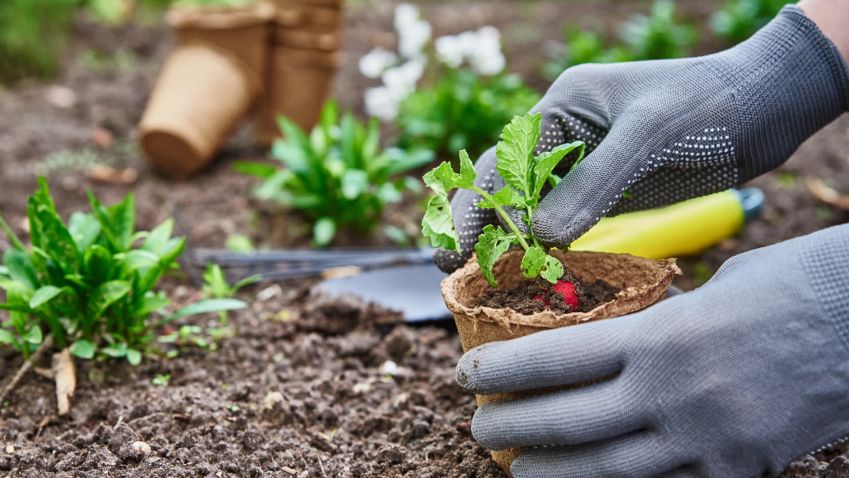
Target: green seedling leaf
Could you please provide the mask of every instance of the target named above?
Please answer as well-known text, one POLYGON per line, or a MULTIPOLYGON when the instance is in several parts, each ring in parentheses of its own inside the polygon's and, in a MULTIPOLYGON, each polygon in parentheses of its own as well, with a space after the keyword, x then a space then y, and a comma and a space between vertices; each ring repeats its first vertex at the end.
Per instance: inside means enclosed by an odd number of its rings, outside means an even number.
POLYGON ((348 199, 353 199, 358 197, 364 193, 369 186, 368 181, 368 175, 364 170, 346 170, 341 179, 341 190, 344 197, 348 199))
POLYGON ((561 262, 556 258, 550 255, 542 248, 538 246, 533 246, 527 250, 523 257, 521 265, 522 271, 525 276, 529 278, 543 277, 546 280, 552 283, 556 283, 563 275, 565 271, 561 262))
POLYGON ((142 359, 142 354, 140 351, 133 349, 127 349, 126 354, 127 361, 132 365, 135 366, 140 364, 142 359))
POLYGON ((233 252, 248 253, 254 252, 256 249, 253 243, 249 237, 242 234, 235 233, 228 235, 225 244, 226 249, 233 252))
POLYGON ((484 199, 477 203, 477 207, 490 209, 497 206, 504 207, 524 207, 524 200, 522 195, 509 186, 506 186, 492 196, 491 199, 484 199))
POLYGON ((29 305, 31 309, 36 309, 48 303, 62 293, 62 289, 52 286, 43 286, 35 292, 30 300, 29 305))
POLYGON ((530 175, 533 153, 540 135, 541 114, 517 116, 504 128, 500 140, 496 147, 496 154, 497 160, 496 169, 507 184, 519 191, 530 192, 530 175))
POLYGON ((95 345, 91 342, 84 339, 80 339, 75 342, 70 346, 69 350, 71 354, 79 358, 84 359, 92 359, 95 354, 95 345))
POLYGON ((247 175, 257 177, 263 179, 267 179, 274 175, 277 171, 277 169, 274 165, 266 163, 241 161, 236 161, 233 166, 235 171, 247 175))
POLYGON ((36 326, 33 326, 23 334, 21 338, 25 341, 30 344, 37 345, 41 344, 43 340, 43 335, 40 327, 36 326))
POLYGON ((29 198, 27 207, 33 245, 46 252, 49 258, 53 260, 67 273, 74 273, 78 270, 81 258, 75 242, 56 211, 47 189, 46 182, 42 182, 42 187, 37 193, 29 198))
POLYGON ((94 290, 89 300, 88 306, 89 318, 95 320, 101 317, 111 305, 121 299, 129 293, 131 289, 131 285, 127 282, 122 280, 114 280, 102 284, 94 290))
POLYGON ((150 252, 158 256, 163 254, 167 248, 173 231, 173 220, 169 218, 149 233, 145 239, 141 247, 142 250, 150 252))
POLYGON ((11 279, 25 286, 30 289, 36 289, 39 282, 34 268, 29 256, 21 249, 14 248, 6 251, 3 256, 3 262, 11 279))
POLYGON ((68 229, 79 251, 85 251, 94 244, 101 231, 101 225, 93 215, 77 212, 70 216, 68 229))
POLYGON ((243 309, 247 307, 246 303, 240 300, 234 299, 207 299, 187 306, 175 312, 161 321, 160 324, 169 322, 193 315, 207 313, 229 311, 243 309))
POLYGON ((565 272, 562 262, 556 258, 550 255, 545 255, 545 265, 540 274, 542 278, 555 285, 563 276, 565 272))
POLYGON ((515 237, 503 230, 500 226, 489 225, 485 226, 482 232, 475 247, 475 252, 477 256, 477 260, 483 274, 490 286, 494 288, 498 287, 497 281, 493 273, 493 267, 498 258, 508 250, 515 237))
POLYGON ((16 342, 15 337, 13 333, 9 331, 4 329, 0 329, 0 344, 7 345, 11 345, 16 342))
POLYGON ((325 217, 317 220, 313 227, 313 241, 319 246, 326 246, 332 241, 336 233, 336 225, 332 218, 325 217))
POLYGON ((96 244, 90 247, 84 254, 84 271, 87 277, 96 278, 100 280, 107 280, 111 277, 115 264, 112 254, 103 246, 96 244))
POLYGON ((0 216, 0 226, 10 242, 13 247, 21 251, 25 250, 25 246, 5 220, 1 213, 0 216))
POLYGON ((424 183, 439 195, 447 196, 448 191, 458 188, 469 189, 473 188, 476 175, 473 163, 465 150, 461 150, 459 154, 460 160, 460 169, 459 173, 455 172, 449 162, 443 162, 424 176, 424 183))
POLYGON ((583 152, 585 147, 583 142, 578 141, 571 143, 558 146, 551 150, 534 157, 532 186, 530 191, 532 204, 535 206, 538 202, 543 188, 551 176, 554 169, 562 160, 567 155, 576 149, 580 148, 579 158, 575 163, 576 166, 583 157, 583 152))
POLYGON ((446 196, 440 195, 434 195, 428 202, 422 222, 422 234, 430 243, 434 247, 443 248, 447 250, 454 251, 458 251, 459 240, 451 212, 450 204, 446 196))

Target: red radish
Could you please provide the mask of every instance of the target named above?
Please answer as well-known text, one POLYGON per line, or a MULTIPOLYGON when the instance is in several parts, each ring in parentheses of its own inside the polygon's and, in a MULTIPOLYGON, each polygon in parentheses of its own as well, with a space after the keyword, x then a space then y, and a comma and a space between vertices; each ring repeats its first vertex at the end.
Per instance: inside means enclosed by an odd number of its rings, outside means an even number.
POLYGON ((550 305, 550 302, 540 294, 538 294, 533 296, 532 300, 539 302, 543 304, 547 307, 550 305))
POLYGON ((575 285, 571 282, 562 280, 552 286, 552 290, 562 296, 565 303, 571 307, 573 311, 579 309, 579 300, 575 289, 575 285))

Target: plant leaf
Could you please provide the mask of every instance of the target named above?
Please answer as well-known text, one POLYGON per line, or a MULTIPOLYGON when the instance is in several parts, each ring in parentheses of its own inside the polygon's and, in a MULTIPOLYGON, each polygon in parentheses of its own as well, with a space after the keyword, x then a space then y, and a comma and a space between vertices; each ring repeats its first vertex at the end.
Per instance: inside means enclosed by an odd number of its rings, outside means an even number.
POLYGON ((126 349, 126 356, 127 360, 131 365, 135 366, 140 364, 142 359, 142 354, 140 351, 133 349, 126 349))
POLYGON ((13 333, 9 331, 4 329, 0 329, 0 344, 11 345, 15 343, 15 337, 13 333))
POLYGON ((20 249, 14 248, 6 251, 3 257, 3 262, 7 269, 10 277, 14 280, 26 286, 31 289, 36 289, 39 282, 35 270, 28 254, 20 249))
POLYGON ((436 195, 431 197, 428 202, 422 222, 422 235, 429 240, 432 247, 442 248, 453 251, 458 250, 459 240, 458 235, 453 220, 450 204, 446 196, 442 195, 436 195))
POLYGON ((316 221, 313 227, 313 239, 316 244, 320 246, 324 246, 330 243, 333 239, 336 233, 336 225, 332 218, 324 217, 316 221))
POLYGON ((546 183, 549 179, 554 169, 566 155, 570 153, 577 148, 580 148, 579 157, 576 161, 576 165, 583 157, 585 147, 584 143, 580 141, 576 141, 571 143, 560 145, 549 151, 541 154, 534 158, 532 187, 529 199, 534 206, 538 203, 541 192, 546 183))
POLYGON ((101 225, 94 216, 90 214, 76 212, 70 216, 68 229, 79 251, 85 251, 94 244, 101 231, 101 225))
POLYGON ((527 250, 523 256, 521 264, 521 268, 524 275, 529 278, 537 278, 545 265, 546 252, 540 247, 536 246, 532 246, 527 250))
POLYGON ((29 302, 30 309, 36 309, 48 303, 62 293, 62 289, 50 285, 44 286, 36 290, 29 302))
POLYGON ((236 310, 246 308, 247 304, 240 300, 230 298, 226 299, 206 299, 184 307, 170 315, 161 321, 161 323, 169 322, 190 316, 205 313, 219 312, 236 310))
POLYGON ((545 255, 545 266, 539 275, 552 284, 557 283, 563 276, 565 272, 562 262, 556 258, 550 255, 545 255))
POLYGON ((352 169, 345 171, 341 179, 341 190, 344 197, 348 199, 355 199, 364 193, 368 187, 368 175, 364 170, 352 169))
POLYGON ((71 345, 69 349, 70 353, 79 358, 84 359, 93 359, 95 352, 95 345, 91 342, 84 339, 80 339, 75 342, 71 345))
POLYGON ((0 229, 2 229, 6 235, 10 242, 13 247, 19 250, 25 250, 25 246, 5 220, 1 213, 0 216, 0 229))
POLYGON ((21 336, 22 339, 27 342, 34 345, 38 345, 42 343, 43 339, 43 334, 41 329, 38 325, 34 325, 21 336))
POLYGON ((267 179, 276 173, 279 170, 273 165, 268 163, 244 161, 234 162, 233 169, 237 172, 251 176, 257 177, 263 179, 267 179))
POLYGON ((496 169, 506 183, 518 191, 529 193, 531 188, 530 179, 530 172, 533 153, 539 138, 540 130, 541 114, 517 116, 502 131, 501 138, 496 147, 497 164, 496 169))
POLYGON ((492 270, 495 263, 501 255, 507 251, 514 240, 514 236, 504 231, 500 226, 495 226, 491 224, 485 226, 481 234, 475 247, 475 251, 478 263, 484 276, 491 287, 496 288, 498 284, 492 270))
POLYGON ((88 306, 88 315, 90 320, 95 320, 101 317, 111 305, 125 296, 130 292, 131 288, 130 284, 126 281, 120 280, 113 280, 99 285, 92 293, 89 299, 88 306))
POLYGON ((473 187, 476 176, 474 166, 468 154, 465 150, 461 150, 459 154, 460 160, 460 169, 459 173, 455 172, 449 162, 444 162, 424 175, 424 183, 439 195, 447 196, 448 191, 457 188, 469 189, 473 187))
POLYGON ((517 207, 524 207, 524 203, 523 196, 508 185, 503 188, 491 196, 495 204, 493 204, 489 199, 483 199, 477 203, 476 207, 483 208, 493 208, 496 206, 502 207, 506 206, 517 207))

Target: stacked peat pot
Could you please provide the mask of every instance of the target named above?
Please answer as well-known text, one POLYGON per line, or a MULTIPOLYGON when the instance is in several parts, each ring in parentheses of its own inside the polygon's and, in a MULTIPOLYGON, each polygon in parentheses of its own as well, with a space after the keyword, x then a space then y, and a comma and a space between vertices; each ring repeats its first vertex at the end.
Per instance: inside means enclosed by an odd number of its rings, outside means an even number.
POLYGON ((335 74, 341 62, 340 53, 343 23, 342 0, 273 0, 276 8, 271 37, 271 44, 268 55, 267 96, 256 125, 256 136, 260 143, 269 144, 280 134, 275 121, 278 116, 285 116, 305 130, 309 130, 317 123, 322 106, 331 93, 335 74))
MULTIPOLYGON (((490 286, 484 277, 475 258, 443 280, 441 289, 445 303, 454 316, 463 349, 467 351, 485 343, 513 339, 542 331, 625 315, 648 307, 664 297, 675 275, 681 273, 674 259, 654 260, 629 255, 589 252, 555 252, 567 270, 582 283, 589 284, 601 279, 620 290, 613 299, 589 311, 560 314, 547 310, 530 315, 521 314, 509 308, 492 308, 479 305, 480 299, 490 286)), ((514 249, 504 254, 492 268, 501 289, 510 290, 525 280, 521 271, 523 251, 514 249)), ((520 393, 506 393, 476 396, 478 404, 515 400, 554 391, 549 389, 520 393)), ((511 464, 522 450, 516 449, 492 451, 493 460, 509 475, 511 464)))
POLYGON ((142 119, 139 128, 141 146, 148 160, 159 170, 174 177, 184 177, 196 172, 209 162, 224 140, 262 95, 266 77, 268 24, 274 13, 273 7, 263 1, 242 7, 183 7, 170 10, 166 21, 177 31, 177 46, 166 61, 142 119))
POLYGON ((212 158, 225 139, 253 109, 260 110, 255 126, 257 140, 267 146, 279 135, 275 119, 284 115, 308 131, 317 121, 323 104, 330 95, 335 74, 340 62, 341 32, 343 25, 342 0, 260 0, 238 7, 176 7, 169 11, 167 21, 177 33, 177 45, 166 61, 139 126, 141 148, 149 162, 158 170, 172 177, 183 178, 201 170, 212 158))

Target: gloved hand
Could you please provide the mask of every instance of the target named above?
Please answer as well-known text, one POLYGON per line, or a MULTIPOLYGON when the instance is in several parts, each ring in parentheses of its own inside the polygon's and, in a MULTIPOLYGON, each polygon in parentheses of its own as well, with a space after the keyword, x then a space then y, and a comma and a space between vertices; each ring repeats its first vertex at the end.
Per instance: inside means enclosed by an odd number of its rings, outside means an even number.
POLYGON ((633 315, 542 332, 514 340, 486 344, 464 354, 457 368, 459 382, 475 393, 511 392, 605 380, 594 384, 511 402, 485 404, 478 409, 472 421, 473 436, 489 449, 529 447, 512 465, 514 478, 579 477, 693 477, 750 478, 776 475, 795 458, 849 434, 849 225, 843 225, 731 258, 708 283, 696 290, 667 300, 633 315))
MULTIPOLYGON (((804 140, 849 108, 849 77, 847 67, 834 46, 795 4, 788 7, 750 39, 726 51, 702 57, 601 65, 580 65, 566 70, 532 111, 543 113, 540 152, 577 139, 586 142, 590 154, 542 201, 534 219, 534 231, 547 245, 567 245, 585 232, 604 215, 656 207, 733 187, 782 164, 804 140)), ((458 268, 468 257, 484 225, 496 222, 495 212, 474 207, 479 200, 474 193, 459 191, 451 203, 463 253, 438 252, 434 260, 446 273, 458 268)), ((490 150, 481 157, 476 167, 481 183, 493 191, 505 184, 495 172, 494 151, 490 150)))

